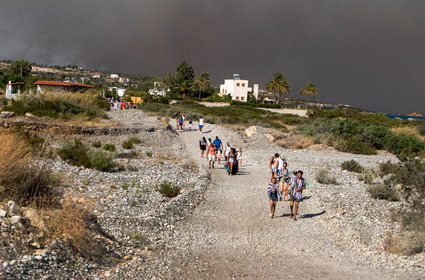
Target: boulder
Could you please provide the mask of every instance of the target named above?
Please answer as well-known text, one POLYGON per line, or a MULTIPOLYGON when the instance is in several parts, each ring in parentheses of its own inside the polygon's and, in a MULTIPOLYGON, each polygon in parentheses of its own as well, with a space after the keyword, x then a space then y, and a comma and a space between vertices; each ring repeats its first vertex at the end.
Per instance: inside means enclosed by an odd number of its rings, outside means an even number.
POLYGON ((257 128, 255 126, 252 126, 248 127, 245 131, 245 132, 247 136, 247 137, 251 137, 255 134, 257 133, 257 128))
POLYGON ((19 223, 21 219, 21 216, 15 215, 17 216, 12 216, 10 222, 11 220, 11 224, 14 224, 12 225, 19 223))
POLYGON ((23 212, 23 216, 28 219, 29 219, 31 225, 37 228, 42 230, 46 230, 46 226, 44 221, 43 219, 37 210, 33 209, 28 209, 23 212))
POLYGON ((35 118, 36 116, 30 113, 26 113, 25 116, 25 117, 30 118, 35 118))
POLYGON ((21 214, 20 213, 20 211, 18 206, 14 201, 10 201, 7 203, 8 207, 8 212, 10 216, 17 215, 21 214))
POLYGON ((275 137, 274 137, 270 134, 267 133, 263 135, 271 142, 275 141, 275 137))
POLYGON ((6 217, 7 213, 7 211, 0 209, 0 218, 2 218, 6 217))
POLYGON ((2 111, 0 114, 0 118, 11 118, 15 116, 15 113, 14 112, 6 111, 2 111))

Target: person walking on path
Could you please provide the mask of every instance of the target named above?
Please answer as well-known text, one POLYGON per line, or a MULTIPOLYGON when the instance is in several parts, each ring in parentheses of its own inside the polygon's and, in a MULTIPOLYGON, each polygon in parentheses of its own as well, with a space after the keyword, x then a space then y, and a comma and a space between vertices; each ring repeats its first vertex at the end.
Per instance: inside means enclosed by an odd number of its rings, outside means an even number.
POLYGON ((275 155, 271 157, 269 161, 269 165, 272 175, 272 177, 276 177, 277 176, 276 172, 277 173, 278 160, 277 159, 279 158, 279 154, 277 152, 275 155))
POLYGON ((242 153, 242 147, 240 147, 237 154, 237 159, 239 167, 242 167, 243 154, 242 153))
POLYGON ((279 178, 280 190, 282 194, 283 192, 283 200, 286 201, 288 193, 288 190, 290 182, 291 177, 290 179, 291 174, 287 166, 288 165, 287 162, 284 162, 283 164, 283 168, 280 172, 279 170, 279 178))
POLYGON ((268 196, 269 200, 270 210, 270 215, 269 213, 270 218, 274 218, 275 214, 276 206, 277 201, 281 200, 282 198, 277 181, 276 177, 272 177, 271 179, 271 183, 269 183, 267 191, 268 196))
POLYGON ((180 129, 180 131, 183 131, 183 126, 184 118, 182 112, 178 118, 179 125, 180 129))
POLYGON ((221 150, 222 146, 222 142, 217 135, 216 137, 213 141, 213 142, 215 146, 217 151, 220 150, 221 150))
POLYGON ((202 130, 204 126, 204 120, 202 116, 201 116, 199 120, 199 126, 198 124, 199 130, 202 134, 202 130))
POLYGON ((212 144, 210 146, 209 144, 208 151, 208 161, 209 169, 214 168, 214 164, 216 156, 216 151, 215 146, 216 145, 212 144))
POLYGON ((233 172, 234 167, 237 163, 237 153, 235 149, 231 147, 230 152, 227 160, 227 164, 229 168, 229 175, 232 176, 234 171, 233 172))
POLYGON ((205 137, 201 137, 203 138, 199 141, 201 153, 201 158, 205 157, 204 156, 204 154, 207 148, 207 141, 205 137))
POLYGON ((297 215, 299 207, 299 203, 303 200, 302 193, 302 191, 306 189, 306 184, 305 179, 301 176, 303 175, 303 171, 299 170, 295 173, 297 174, 292 179, 292 183, 290 191, 290 204, 291 218, 293 218, 295 222, 296 220, 297 222, 297 215))
POLYGON ((231 147, 229 142, 227 142, 224 150, 225 160, 226 161, 228 161, 228 158, 230 153, 231 147))

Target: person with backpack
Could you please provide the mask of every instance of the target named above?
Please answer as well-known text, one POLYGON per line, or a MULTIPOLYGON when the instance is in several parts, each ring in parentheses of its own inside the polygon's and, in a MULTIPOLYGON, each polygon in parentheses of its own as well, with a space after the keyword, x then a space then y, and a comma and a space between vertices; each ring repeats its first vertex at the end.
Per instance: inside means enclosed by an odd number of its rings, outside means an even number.
POLYGON ((269 200, 270 210, 270 215, 269 213, 270 218, 274 218, 275 214, 276 206, 277 201, 281 200, 282 198, 279 188, 279 183, 278 185, 276 177, 271 177, 271 181, 268 186, 267 192, 269 200))
POLYGON ((204 154, 207 148, 207 141, 205 137, 202 137, 202 138, 199 142, 201 153, 201 158, 205 157, 204 156, 204 154))
POLYGON ((290 196, 290 209, 291 213, 290 217, 295 221, 297 221, 297 215, 299 207, 299 204, 303 199, 302 191, 306 189, 306 184, 305 179, 301 176, 303 176, 303 171, 299 170, 297 172, 296 170, 296 175, 292 178, 290 192, 289 190, 290 196))

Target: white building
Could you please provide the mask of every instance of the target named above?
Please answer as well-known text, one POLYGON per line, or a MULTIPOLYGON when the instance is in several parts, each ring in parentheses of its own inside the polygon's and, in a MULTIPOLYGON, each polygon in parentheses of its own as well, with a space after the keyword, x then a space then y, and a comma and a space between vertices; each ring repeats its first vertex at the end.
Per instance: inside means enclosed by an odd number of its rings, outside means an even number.
POLYGON ((9 82, 6 86, 6 96, 4 96, 8 99, 13 99, 17 97, 20 93, 20 86, 24 84, 24 83, 21 82, 13 83, 10 81, 9 82))
POLYGON ((119 77, 119 75, 117 74, 112 74, 111 73, 110 78, 114 79, 118 79, 119 77))
POLYGON ((148 92, 150 95, 159 96, 165 96, 170 90, 165 88, 165 86, 163 82, 154 82, 154 86, 151 90, 150 88, 148 92))
POLYGON ((220 96, 229 95, 230 93, 232 100, 246 102, 248 98, 248 92, 252 92, 255 98, 258 99, 258 95, 259 85, 254 83, 253 88, 248 86, 248 80, 241 80, 239 74, 234 74, 232 79, 225 79, 224 84, 220 85, 220 96))

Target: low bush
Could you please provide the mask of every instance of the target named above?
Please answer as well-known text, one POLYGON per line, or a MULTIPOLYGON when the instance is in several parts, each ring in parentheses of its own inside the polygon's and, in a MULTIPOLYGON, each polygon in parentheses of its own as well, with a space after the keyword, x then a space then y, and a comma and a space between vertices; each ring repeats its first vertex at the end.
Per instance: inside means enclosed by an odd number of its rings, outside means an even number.
POLYGON ((353 160, 348 160, 350 161, 344 161, 341 165, 341 167, 344 171, 345 170, 352 172, 361 173, 363 170, 363 168, 357 161, 353 160))
POLYGON ((332 185, 338 185, 338 183, 336 179, 330 175, 328 169, 322 168, 316 172, 315 177, 316 181, 321 184, 332 185))
POLYGON ((114 156, 110 153, 101 150, 97 150, 95 151, 91 151, 89 155, 90 161, 90 167, 106 172, 110 172, 114 169, 116 165, 114 160, 114 156))
POLYGON ((373 155, 377 154, 376 153, 376 149, 367 144, 367 143, 359 141, 357 138, 353 137, 348 137, 350 138, 339 138, 334 142, 334 146, 338 151, 356 154, 373 155))
POLYGON ((0 199, 6 199, 13 200, 21 204, 26 205, 33 202, 37 205, 45 203, 54 203, 55 194, 54 191, 54 186, 60 183, 55 178, 51 176, 49 168, 34 161, 30 148, 27 143, 16 134, 1 132, 0 135, 0 165, 0 199))
POLYGON ((112 152, 116 151, 116 146, 113 144, 108 143, 104 145, 103 148, 104 150, 112 152))
POLYGON ((131 141, 127 140, 122 143, 122 147, 125 149, 132 149, 134 147, 134 143, 131 141))
POLYGON ((138 144, 142 143, 141 139, 137 137, 132 137, 127 140, 131 142, 134 144, 138 144))
POLYGON ((21 95, 18 99, 12 100, 11 105, 3 107, 4 110, 11 111, 18 115, 23 115, 28 112, 37 116, 65 119, 70 119, 77 116, 81 117, 82 116, 87 119, 102 118, 106 118, 106 115, 104 111, 109 109, 109 103, 97 93, 91 92, 85 93, 51 93, 27 95, 21 95))
POLYGON ((61 158, 70 164, 75 166, 79 166, 90 167, 91 165, 89 155, 88 153, 90 149, 79 139, 78 140, 77 138, 72 141, 68 141, 64 143, 60 149, 59 148, 58 154, 61 158))
POLYGON ((395 254, 410 256, 421 253, 425 251, 425 234, 422 232, 403 231, 396 234, 387 235, 384 241, 384 247, 385 251, 395 254))
POLYGON ((396 191, 392 189, 389 185, 385 184, 375 184, 377 185, 372 185, 367 188, 367 192, 371 195, 372 198, 377 199, 383 199, 391 201, 398 201, 401 199, 400 198, 396 191))
POLYGON ((358 177, 358 180, 362 181, 366 184, 372 184, 376 178, 376 172, 372 169, 368 169, 364 168, 362 172, 358 177))
POLYGON ((153 155, 154 154, 150 151, 147 151, 146 154, 147 157, 152 157, 153 155))
POLYGON ((92 143, 92 147, 97 148, 103 147, 102 146, 102 145, 101 141, 96 141, 92 143))
POLYGON ((425 124, 420 124, 422 125, 418 125, 417 128, 418 133, 422 136, 425 136, 425 124))
POLYGON ((391 174, 395 174, 400 167, 399 164, 396 164, 389 161, 378 164, 380 165, 379 166, 379 174, 382 176, 390 175, 391 174))
POLYGON ((178 196, 180 193, 180 187, 172 184, 173 183, 167 182, 161 182, 157 188, 160 193, 164 196, 170 198, 172 198, 178 196))

